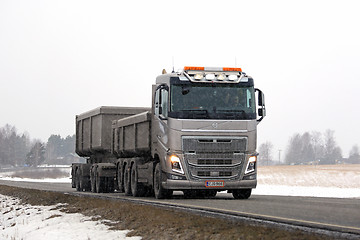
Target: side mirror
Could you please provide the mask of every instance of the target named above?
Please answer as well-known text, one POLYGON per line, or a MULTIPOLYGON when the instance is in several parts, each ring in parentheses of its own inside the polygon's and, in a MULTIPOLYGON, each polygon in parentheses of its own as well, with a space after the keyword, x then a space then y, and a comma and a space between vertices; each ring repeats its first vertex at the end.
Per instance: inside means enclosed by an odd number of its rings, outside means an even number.
POLYGON ((255 89, 256 92, 258 92, 258 116, 260 116, 260 119, 256 120, 258 121, 258 123, 266 116, 265 99, 264 95, 262 91, 258 89, 255 89))
POLYGON ((258 106, 264 106, 265 104, 264 94, 263 94, 261 90, 259 90, 258 99, 258 106))

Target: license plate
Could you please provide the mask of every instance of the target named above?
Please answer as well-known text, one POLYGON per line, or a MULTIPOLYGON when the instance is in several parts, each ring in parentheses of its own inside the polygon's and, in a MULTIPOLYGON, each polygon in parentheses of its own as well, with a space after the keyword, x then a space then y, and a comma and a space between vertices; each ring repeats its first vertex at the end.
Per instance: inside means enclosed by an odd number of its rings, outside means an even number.
POLYGON ((224 187, 224 181, 222 180, 207 180, 209 181, 205 181, 205 187, 224 187))

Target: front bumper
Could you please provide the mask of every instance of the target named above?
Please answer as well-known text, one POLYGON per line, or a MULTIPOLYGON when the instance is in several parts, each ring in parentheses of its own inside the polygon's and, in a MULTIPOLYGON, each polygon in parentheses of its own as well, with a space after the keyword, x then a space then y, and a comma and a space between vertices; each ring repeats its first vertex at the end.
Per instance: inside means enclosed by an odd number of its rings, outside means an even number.
POLYGON ((162 182, 162 186, 167 189, 174 190, 190 190, 194 189, 199 190, 203 189, 203 190, 207 189, 216 190, 224 190, 239 189, 243 189, 256 188, 257 182, 257 180, 252 180, 230 181, 225 181, 223 187, 207 187, 205 186, 205 182, 206 180, 197 181, 183 180, 174 180, 168 179, 164 182, 162 182))

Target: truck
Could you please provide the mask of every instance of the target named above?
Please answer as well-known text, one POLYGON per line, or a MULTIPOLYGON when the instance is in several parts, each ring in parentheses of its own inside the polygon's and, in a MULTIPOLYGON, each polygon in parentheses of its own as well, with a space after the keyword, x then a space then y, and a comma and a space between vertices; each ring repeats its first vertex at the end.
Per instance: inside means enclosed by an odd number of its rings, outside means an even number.
POLYGON ((117 192, 136 197, 154 196, 158 199, 171 198, 174 191, 182 191, 185 197, 215 197, 218 191, 226 191, 232 194, 235 199, 246 199, 250 197, 252 189, 257 186, 257 126, 266 115, 264 95, 262 91, 254 87, 254 79, 239 68, 199 67, 188 66, 179 71, 168 73, 164 70, 156 79, 156 83, 152 85, 151 108, 103 106, 76 116, 76 154, 86 159, 86 163, 73 163, 71 171, 72 179, 72 187, 79 191, 90 191, 96 193, 117 192))

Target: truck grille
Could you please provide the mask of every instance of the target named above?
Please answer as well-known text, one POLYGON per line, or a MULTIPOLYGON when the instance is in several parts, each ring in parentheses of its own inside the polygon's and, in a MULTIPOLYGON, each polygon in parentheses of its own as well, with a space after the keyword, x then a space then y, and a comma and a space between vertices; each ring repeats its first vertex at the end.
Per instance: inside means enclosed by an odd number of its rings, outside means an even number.
POLYGON ((245 153, 247 149, 247 137, 242 137, 183 137, 182 142, 185 162, 190 172, 190 178, 194 180, 199 179, 214 179, 221 178, 236 179, 240 178, 240 175, 245 158, 245 153))

